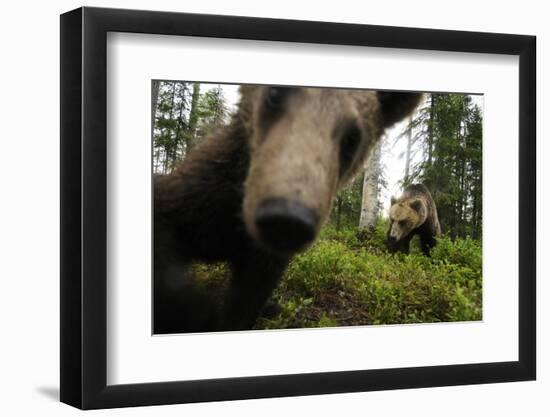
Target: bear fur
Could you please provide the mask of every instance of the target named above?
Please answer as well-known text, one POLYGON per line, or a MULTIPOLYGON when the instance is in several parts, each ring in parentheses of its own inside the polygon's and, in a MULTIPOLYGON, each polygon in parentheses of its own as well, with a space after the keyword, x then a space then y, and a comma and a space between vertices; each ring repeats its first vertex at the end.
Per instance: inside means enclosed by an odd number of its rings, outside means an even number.
POLYGON ((427 256, 430 256, 430 250, 435 246, 437 242, 435 238, 441 234, 441 229, 438 217, 436 205, 428 189, 423 184, 412 184, 406 187, 402 195, 397 200, 392 196, 389 217, 390 224, 387 236, 389 249, 393 252, 400 251, 405 253, 409 253, 409 247, 411 239, 416 235, 419 235, 422 252, 427 256))
POLYGON ((408 116, 416 107, 423 95, 419 93, 399 93, 321 88, 296 88, 269 86, 240 86, 241 99, 236 113, 229 124, 216 131, 202 141, 171 174, 154 178, 154 305, 153 320, 154 334, 251 329, 293 256, 312 244, 329 215, 336 193, 360 171, 386 128, 408 116), (231 270, 228 288, 221 292, 206 289, 198 285, 189 265, 195 262, 226 262, 231 270))

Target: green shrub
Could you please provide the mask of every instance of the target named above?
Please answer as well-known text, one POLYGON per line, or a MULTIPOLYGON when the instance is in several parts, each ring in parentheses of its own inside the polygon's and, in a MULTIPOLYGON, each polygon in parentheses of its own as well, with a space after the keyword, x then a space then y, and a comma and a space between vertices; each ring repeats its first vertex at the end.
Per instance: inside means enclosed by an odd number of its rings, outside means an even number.
MULTIPOLYGON (((290 327, 300 327, 325 326, 328 318, 340 325, 359 324, 391 324, 481 320, 482 314, 481 245, 471 239, 452 241, 447 238, 441 238, 429 259, 411 244, 411 254, 388 254, 385 248, 386 222, 379 220, 376 229, 369 234, 361 236, 353 230, 328 228, 323 231, 320 241, 306 252, 293 259, 275 295, 283 304, 289 300, 298 300, 290 310, 286 303, 286 314, 294 316, 290 327), (318 300, 327 299, 326 292, 334 293, 332 306, 318 300), (342 308, 348 308, 351 304, 352 310, 347 315, 342 313, 342 308), (308 306, 303 306, 302 299, 314 300, 308 306), (347 298, 346 302, 337 301, 347 298)), ((281 320, 264 322, 265 328, 281 327, 281 320)))
POLYGON ((446 263, 467 266, 477 271, 477 270, 481 271, 482 265, 482 251, 480 242, 468 238, 466 239, 458 239, 454 241, 447 237, 438 238, 438 243, 431 253, 433 259, 436 259, 446 263))
POLYGON ((338 230, 335 226, 330 224, 321 229, 321 240, 331 240, 340 242, 352 248, 356 248, 360 246, 361 242, 359 238, 359 234, 356 229, 350 228, 342 228, 338 230))
MULTIPOLYGON (((401 253, 389 254, 385 247, 387 223, 379 218, 376 228, 369 233, 361 233, 352 228, 336 229, 330 226, 324 228, 319 241, 311 248, 293 259, 272 298, 281 305, 281 310, 277 317, 259 319, 255 327, 259 329, 321 327, 352 325, 421 323, 438 322, 482 320, 482 252, 480 243, 469 239, 452 241, 445 237, 439 238, 430 258, 423 256, 414 241, 411 245, 411 253, 407 255, 401 253)), ((200 276, 207 276, 218 282, 226 281, 228 272, 224 265, 199 266, 195 271, 200 276)))

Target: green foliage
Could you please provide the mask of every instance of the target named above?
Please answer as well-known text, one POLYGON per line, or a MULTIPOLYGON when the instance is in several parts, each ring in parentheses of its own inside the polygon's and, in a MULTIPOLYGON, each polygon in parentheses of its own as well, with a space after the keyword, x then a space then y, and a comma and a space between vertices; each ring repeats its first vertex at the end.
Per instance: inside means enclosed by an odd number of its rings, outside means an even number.
MULTIPOLYGON (((376 228, 371 234, 362 236, 353 229, 324 228, 320 240, 306 252, 295 257, 289 266, 282 281, 272 297, 280 305, 280 312, 274 317, 261 317, 256 324, 257 329, 332 327, 355 325, 372 325, 469 321, 482 319, 482 249, 479 242, 471 239, 458 239, 454 241, 446 237, 439 238, 430 258, 423 255, 413 240, 410 254, 390 254, 385 249, 386 220, 379 219, 376 228)), ((193 267, 193 272, 202 290, 221 300, 228 281, 229 269, 223 264, 206 265, 198 264, 193 267)))
MULTIPOLYGON (((423 154, 423 160, 412 167, 406 182, 424 182, 432 192, 446 236, 440 238, 429 259, 421 253, 417 242, 413 240, 410 254, 388 254, 386 247, 387 220, 379 218, 374 229, 361 231, 357 228, 362 207, 363 174, 336 196, 332 214, 317 243, 307 251, 293 259, 272 298, 282 307, 275 317, 261 317, 256 324, 257 329, 328 327, 355 325, 420 323, 482 320, 482 250, 480 240, 481 232, 482 113, 468 96, 460 94, 433 94, 409 125, 411 145, 423 154)), ((158 94, 154 94, 153 121, 154 171, 166 173, 213 129, 226 123, 230 114, 220 86, 201 89, 200 84, 175 81, 158 82, 158 94)), ((192 270, 202 291, 221 301, 226 290, 229 273, 227 266, 222 264, 209 265, 197 264, 192 270)), ((382 165, 380 159, 370 175, 377 178, 377 194, 385 186, 382 165)))
POLYGON ((320 241, 304 253, 294 258, 274 296, 283 309, 276 318, 259 320, 256 327, 265 329, 280 328, 329 327, 353 325, 423 323, 482 320, 482 308, 481 247, 479 242, 469 239, 452 241, 445 237, 440 239, 430 258, 423 256, 417 248, 409 255, 387 253, 384 248, 386 223, 380 219, 376 230, 363 240, 353 230, 345 229, 339 231, 330 227, 324 229, 320 241))
POLYGON ((158 93, 153 109, 153 142, 154 156, 153 165, 155 173, 169 173, 179 161, 184 159, 190 150, 215 128, 227 123, 229 115, 228 107, 221 86, 214 87, 202 84, 177 81, 154 81, 158 87, 158 93), (201 85, 205 91, 201 91, 201 85))
POLYGON ((322 228, 321 233, 321 240, 331 240, 340 242, 345 244, 349 247, 354 248, 359 248, 362 244, 360 233, 355 229, 349 227, 337 229, 335 225, 329 224, 322 228))
POLYGON ((386 252, 386 245, 387 233, 389 226, 388 219, 380 217, 378 217, 375 228, 370 231, 362 231, 358 232, 360 238, 363 246, 368 250, 374 253, 386 252))
POLYGON ((358 224, 361 207, 363 175, 361 175, 345 188, 338 193, 335 199, 334 206, 334 210, 332 210, 329 223, 337 229, 344 228, 349 228, 358 224))
POLYGON ((404 183, 421 182, 430 190, 437 207, 443 231, 453 238, 470 236, 475 239, 482 239, 482 115, 481 110, 473 101, 471 95, 447 93, 434 94, 427 95, 427 101, 407 127, 416 133, 412 139, 422 154, 422 160, 413 166, 410 178, 404 178, 404 183))
POLYGON ((440 238, 437 245, 432 252, 432 258, 451 264, 456 264, 468 267, 475 271, 481 271, 482 267, 482 251, 480 242, 469 238, 463 239, 458 239, 454 241, 448 238, 440 238))
POLYGON ((218 87, 207 91, 199 97, 199 106, 198 117, 202 125, 208 127, 207 131, 213 127, 222 125, 226 122, 228 111, 223 91, 219 85, 218 87))

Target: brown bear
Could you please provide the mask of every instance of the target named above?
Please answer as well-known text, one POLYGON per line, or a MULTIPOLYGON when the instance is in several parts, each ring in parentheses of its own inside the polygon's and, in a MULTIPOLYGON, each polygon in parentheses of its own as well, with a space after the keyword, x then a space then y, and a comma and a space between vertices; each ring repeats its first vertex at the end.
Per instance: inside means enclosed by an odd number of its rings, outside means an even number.
POLYGON ((441 230, 435 203, 428 189, 423 184, 412 184, 406 187, 402 195, 397 199, 391 197, 391 205, 389 213, 390 226, 387 235, 388 248, 392 252, 400 251, 405 253, 409 253, 409 247, 411 239, 416 235, 419 235, 422 252, 427 256, 430 256, 430 249, 436 245, 436 237, 441 234, 441 230))
POLYGON ((169 175, 156 177, 154 183, 154 333, 163 333, 234 330, 252 328, 264 305, 283 274, 292 256, 312 244, 329 214, 336 193, 360 171, 386 128, 408 116, 419 103, 422 93, 268 86, 241 86, 238 108, 230 123, 207 138, 169 175), (194 261, 209 262, 225 262, 232 268, 228 288, 222 295, 199 289, 188 266, 194 261))

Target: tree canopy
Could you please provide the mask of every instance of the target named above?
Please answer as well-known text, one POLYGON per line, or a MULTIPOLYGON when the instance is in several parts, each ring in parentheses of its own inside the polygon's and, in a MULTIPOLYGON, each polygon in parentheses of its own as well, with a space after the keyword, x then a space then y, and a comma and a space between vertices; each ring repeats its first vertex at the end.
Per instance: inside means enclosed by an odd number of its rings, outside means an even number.
POLYGON ((153 81, 152 87, 153 91, 153 164, 154 172, 166 174, 170 172, 178 161, 184 159, 188 152, 198 143, 213 129, 226 123, 229 115, 228 106, 221 86, 206 86, 201 92, 201 84, 178 81, 153 81))

